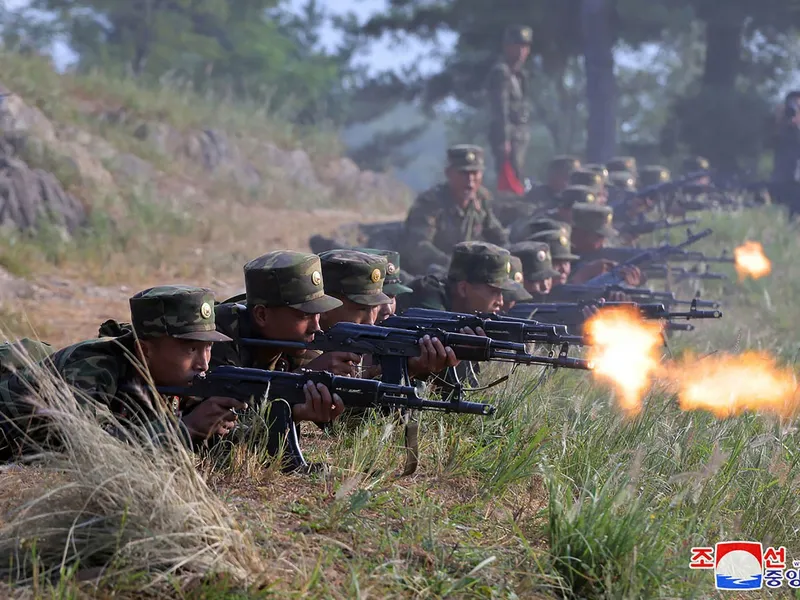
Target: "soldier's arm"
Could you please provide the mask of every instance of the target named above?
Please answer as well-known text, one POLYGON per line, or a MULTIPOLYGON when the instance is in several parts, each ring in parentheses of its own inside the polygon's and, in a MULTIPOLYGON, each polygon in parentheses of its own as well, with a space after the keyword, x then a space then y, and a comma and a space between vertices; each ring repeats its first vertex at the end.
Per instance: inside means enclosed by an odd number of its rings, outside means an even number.
POLYGON ((493 145, 503 145, 510 140, 510 77, 503 65, 496 65, 491 71, 488 84, 488 90, 490 114, 490 139, 493 145))
POLYGON ((404 231, 405 235, 405 247, 403 256, 408 256, 411 271, 420 273, 425 271, 429 265, 434 264, 444 265, 448 264, 449 258, 448 254, 435 246, 433 242, 437 229, 438 209, 435 202, 423 194, 413 204, 406 219, 404 231))

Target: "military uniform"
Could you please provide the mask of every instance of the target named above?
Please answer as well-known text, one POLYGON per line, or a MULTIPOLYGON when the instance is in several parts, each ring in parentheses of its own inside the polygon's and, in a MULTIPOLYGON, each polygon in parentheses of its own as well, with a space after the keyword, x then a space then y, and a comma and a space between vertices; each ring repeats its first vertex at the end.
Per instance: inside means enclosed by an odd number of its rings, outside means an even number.
POLYGON ((529 191, 523 199, 516 198, 508 202, 508 206, 501 212, 498 206, 496 210, 499 220, 505 225, 514 228, 514 224, 527 220, 546 211, 559 207, 562 189, 554 189, 550 184, 550 179, 555 177, 566 182, 573 171, 580 168, 580 161, 577 157, 566 155, 553 158, 548 165, 548 183, 542 183, 535 186, 529 191))
MULTIPOLYGON (((613 210, 608 206, 592 204, 581 204, 573 206, 573 230, 572 234, 573 238, 583 232, 588 232, 596 234, 608 239, 616 237, 618 233, 613 227, 613 210)), ((595 260, 596 256, 590 253, 580 255, 580 260, 573 265, 573 271, 578 271, 588 262, 595 260)))
POLYGON ((590 189, 598 197, 601 195, 605 185, 603 177, 600 173, 586 169, 580 169, 572 172, 569 179, 570 186, 582 186, 590 189))
POLYGON ((550 253, 553 261, 565 261, 574 262, 580 259, 580 257, 572 253, 569 235, 565 235, 564 230, 551 230, 540 232, 530 237, 531 241, 547 243, 550 249, 550 253))
MULTIPOLYGON (((147 424, 155 434, 161 429, 156 421, 163 411, 160 406, 154 406, 149 397, 147 383, 141 375, 143 367, 137 357, 135 342, 137 336, 144 339, 166 336, 182 339, 217 342, 229 341, 228 337, 215 330, 213 294, 208 289, 183 286, 161 286, 142 291, 130 299, 131 326, 119 328, 120 337, 103 337, 74 344, 56 352, 39 364, 39 368, 62 379, 76 391, 75 398, 80 404, 89 402, 100 420, 106 420, 109 431, 113 431, 110 416, 137 424, 147 424)), ((0 441, 0 456, 7 460, 23 439, 21 428, 26 429, 33 440, 40 442, 47 437, 47 420, 34 417, 38 409, 31 402, 38 387, 36 379, 38 369, 26 368, 0 381, 0 415, 4 439, 0 441)), ((176 401, 170 408, 176 411, 182 408, 176 401)))
POLYGON ((411 293, 413 290, 403 283, 403 274, 400 264, 400 254, 396 251, 368 248, 356 248, 356 250, 370 254, 382 256, 387 259, 386 274, 382 288, 383 293, 392 298, 405 294, 411 293))
MULTIPOLYGON (((448 185, 444 182, 424 192, 415 200, 409 211, 404 228, 404 248, 401 253, 410 264, 410 272, 417 274, 425 273, 430 264, 446 265, 454 246, 462 241, 484 241, 503 246, 509 242, 507 233, 495 216, 490 206, 491 196, 486 188, 479 188, 475 202, 471 202, 465 209, 459 206, 448 185)), ((448 149, 448 167, 468 171, 484 170, 483 151, 477 146, 459 145, 448 149)))
MULTIPOLYGON (((525 157, 530 138, 530 83, 528 74, 524 69, 514 70, 504 57, 492 67, 488 77, 487 90, 489 101, 490 123, 489 138, 498 174, 506 159, 505 148, 506 143, 510 143, 511 151, 509 158, 516 175, 521 182, 524 178, 525 157)), ((532 31, 529 27, 519 26, 511 26, 504 32, 504 44, 517 44, 530 45, 532 40, 532 31)))
POLYGON ((516 228, 512 229, 511 236, 511 242, 515 243, 528 240, 533 236, 543 231, 560 230, 569 238, 571 231, 571 224, 554 218, 542 217, 537 217, 524 221, 520 222, 516 228))
MULTIPOLYGON (((518 257, 522 264, 524 281, 532 283, 561 276, 552 266, 552 258, 550 252, 549 246, 546 242, 526 241, 513 245, 510 249, 513 255, 518 257)), ((532 301, 537 302, 543 301, 547 299, 547 294, 532 293, 532 301)))

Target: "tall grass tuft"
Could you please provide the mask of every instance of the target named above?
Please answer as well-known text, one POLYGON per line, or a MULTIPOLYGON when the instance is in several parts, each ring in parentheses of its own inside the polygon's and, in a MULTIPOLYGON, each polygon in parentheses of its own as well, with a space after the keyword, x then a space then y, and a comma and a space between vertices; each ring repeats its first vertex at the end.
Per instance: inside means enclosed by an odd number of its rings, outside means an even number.
POLYGON ((146 585, 166 584, 167 580, 187 583, 212 574, 223 574, 244 585, 261 581, 267 571, 250 536, 238 527, 227 507, 207 486, 195 467, 195 458, 182 444, 174 426, 165 420, 166 435, 155 436, 155 428, 148 430, 109 420, 102 426, 89 402, 79 402, 78 394, 57 377, 35 365, 28 365, 36 374, 40 387, 33 400, 39 412, 46 413, 48 428, 59 438, 58 448, 38 452, 27 459, 52 475, 7 517, 0 531, 0 576, 6 581, 27 585, 40 578, 48 581, 71 573, 118 578, 146 575, 146 585), (105 431, 109 426, 127 434, 128 442, 105 431))

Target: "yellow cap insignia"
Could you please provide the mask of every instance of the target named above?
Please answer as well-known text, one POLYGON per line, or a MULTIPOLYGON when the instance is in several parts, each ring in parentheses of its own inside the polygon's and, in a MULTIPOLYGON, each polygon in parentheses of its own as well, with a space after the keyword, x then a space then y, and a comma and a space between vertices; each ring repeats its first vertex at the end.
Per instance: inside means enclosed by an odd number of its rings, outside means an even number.
POLYGON ((520 272, 515 272, 513 278, 514 281, 518 283, 522 283, 524 279, 523 274, 520 272))
POLYGON ((200 310, 202 318, 207 319, 211 317, 212 313, 212 309, 211 305, 207 302, 204 302, 201 306, 200 310))
POLYGON ((663 181, 665 181, 669 179, 669 174, 665 171, 661 171, 660 174, 660 179, 663 181))
POLYGON ((559 239, 560 244, 565 247, 568 245, 568 240, 566 236, 562 235, 559 239))
POLYGON ((386 268, 387 275, 391 275, 395 273, 396 268, 394 264, 390 262, 390 263, 387 264, 387 270, 386 268))
POLYGON ((595 201, 595 195, 593 194, 587 194, 586 197, 586 201, 587 203, 591 203, 595 201))
POLYGON ((532 37, 532 32, 531 30, 526 28, 527 29, 522 29, 520 33, 523 40, 529 41, 532 37))
POLYGON ((475 161, 476 157, 475 153, 471 152, 467 152, 465 156, 465 160, 470 163, 475 161))
POLYGON ((612 214, 608 214, 607 217, 607 223, 610 224, 611 224, 613 219, 613 215, 612 214))
POLYGON ((372 272, 370 276, 371 281, 374 283, 380 282, 381 278, 381 273, 380 269, 375 268, 372 272))
POLYGON ((511 274, 511 263, 509 262, 507 262, 506 267, 507 273, 511 274))
POLYGON ((626 180, 626 185, 631 186, 635 185, 634 184, 634 180, 633 179, 630 179, 626 180))
POLYGON ((313 285, 317 286, 321 285, 322 281, 322 276, 320 272, 319 271, 315 271, 311 274, 311 278, 313 285))
POLYGON ((537 261, 541 262, 545 260, 547 257, 547 252, 544 250, 540 250, 539 252, 538 250, 536 257, 537 261))

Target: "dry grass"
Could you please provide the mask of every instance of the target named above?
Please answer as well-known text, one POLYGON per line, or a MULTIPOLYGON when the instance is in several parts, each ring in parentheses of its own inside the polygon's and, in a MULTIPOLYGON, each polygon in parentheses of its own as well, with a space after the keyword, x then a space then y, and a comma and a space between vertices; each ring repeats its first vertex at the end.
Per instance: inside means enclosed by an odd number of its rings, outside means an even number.
MULTIPOLYGON (((7 516, 0 529, 0 572, 3 580, 31 586, 44 586, 61 578, 118 582, 136 576, 139 588, 183 587, 211 574, 224 574, 239 585, 266 583, 268 570, 250 536, 239 527, 224 503, 210 490, 196 468, 196 459, 182 444, 169 418, 156 427, 139 430, 125 427, 113 420, 105 422, 132 437, 127 441, 107 433, 89 402, 83 402, 64 382, 31 364, 40 386, 35 396, 39 411, 46 411, 48 429, 60 439, 59 450, 41 450, 25 459, 36 466, 22 492, 23 499, 7 516)), ((7 484, 21 477, 20 471, 11 471, 3 476, 7 484)))

